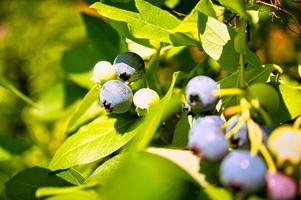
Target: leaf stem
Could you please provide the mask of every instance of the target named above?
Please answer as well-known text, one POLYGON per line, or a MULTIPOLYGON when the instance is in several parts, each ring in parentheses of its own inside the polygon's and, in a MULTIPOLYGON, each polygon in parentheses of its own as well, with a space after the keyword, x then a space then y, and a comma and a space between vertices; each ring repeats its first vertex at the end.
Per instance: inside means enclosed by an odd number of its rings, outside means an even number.
POLYGON ((265 144, 262 144, 259 150, 260 150, 261 153, 263 157, 266 162, 268 169, 271 172, 275 172, 277 169, 275 164, 272 158, 272 157, 267 149, 264 145, 265 144))
POLYGON ((240 53, 239 61, 240 65, 238 71, 238 87, 242 89, 244 89, 246 86, 245 78, 244 74, 245 62, 245 57, 243 53, 240 53))

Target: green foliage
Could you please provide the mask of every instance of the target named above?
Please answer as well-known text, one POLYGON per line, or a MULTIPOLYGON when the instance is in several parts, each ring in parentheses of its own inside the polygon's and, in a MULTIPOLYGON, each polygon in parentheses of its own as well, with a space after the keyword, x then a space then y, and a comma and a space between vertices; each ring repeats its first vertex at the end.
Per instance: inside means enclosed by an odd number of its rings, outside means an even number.
POLYGON ((67 139, 54 156, 49 165, 49 169, 53 170, 64 169, 72 167, 77 165, 89 163, 100 159, 114 152, 123 146, 136 134, 135 127, 139 122, 132 124, 135 122, 135 118, 132 118, 127 115, 119 115, 117 116, 101 116, 90 123, 80 129, 75 133, 67 139))
POLYGON ((281 122, 293 119, 298 116, 300 115, 301 111, 300 105, 300 101, 301 93, 300 88, 292 86, 287 84, 275 83, 271 83, 272 86, 277 90, 280 97, 280 101, 278 110, 277 114, 271 116, 274 122, 281 122))
POLYGON ((4 77, 1 77, 0 75, 0 85, 8 90, 23 100, 27 103, 32 106, 36 106, 37 108, 37 105, 32 101, 34 100, 32 100, 21 92, 4 77))
MULTIPOLYGON (((25 199, 69 200, 94 199, 137 199, 141 200, 164 199, 234 199, 233 192, 220 185, 218 174, 219 163, 211 163, 201 160, 186 149, 189 139, 189 130, 195 118, 187 115, 182 109, 185 102, 184 92, 187 83, 193 76, 206 75, 217 81, 221 89, 228 89, 237 93, 229 95, 222 95, 217 111, 209 114, 224 115, 226 120, 231 117, 227 112, 229 108, 237 108, 243 98, 258 106, 257 109, 249 109, 251 117, 262 126, 270 124, 292 123, 301 113, 301 93, 300 86, 301 68, 296 56, 282 62, 272 59, 271 40, 267 41, 273 32, 269 16, 261 11, 258 3, 251 1, 202 0, 198 1, 174 0, 131 0, 73 1, 30 1, 26 3, 19 1, 8 1, 0 2, 0 140, 0 199, 4 198, 4 191, 8 200, 25 199), (112 63, 118 53, 132 51, 140 55, 145 62, 145 71, 143 79, 133 83, 124 82, 134 91, 144 87, 154 89, 160 95, 160 101, 145 111, 143 117, 138 117, 134 107, 124 114, 108 114, 99 104, 99 92, 101 84, 95 84, 91 78, 93 67, 98 61, 104 60, 112 63), (260 18, 256 22, 249 17, 251 12, 260 18), (272 31, 265 33, 269 27, 272 31), (245 85, 239 84, 242 79, 245 85)), ((287 33, 283 45, 290 42, 297 45, 301 42, 287 33)), ((240 198, 253 199, 262 199, 254 195, 240 198)), ((286 34, 282 28, 277 34, 286 34)), ((254 137, 250 144, 254 150, 254 137)), ((266 4, 264 10, 270 10, 266 4)))

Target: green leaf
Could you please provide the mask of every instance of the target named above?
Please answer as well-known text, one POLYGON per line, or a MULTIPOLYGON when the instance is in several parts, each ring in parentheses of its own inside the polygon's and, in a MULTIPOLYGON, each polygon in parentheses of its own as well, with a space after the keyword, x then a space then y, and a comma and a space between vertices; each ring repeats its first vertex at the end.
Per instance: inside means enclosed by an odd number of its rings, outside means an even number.
POLYGON ((162 157, 171 161, 185 171, 202 187, 207 185, 208 184, 205 179, 205 175, 200 173, 199 174, 200 168, 200 159, 189 151, 187 150, 179 150, 163 148, 155 148, 151 147, 153 148, 148 148, 147 151, 153 154, 158 155, 162 157))
POLYGON ((164 2, 165 6, 166 6, 171 9, 174 9, 176 6, 180 1, 181 0, 167 0, 164 2))
POLYGON ((243 0, 231 0, 233 1, 225 0, 218 0, 221 4, 234 13, 238 13, 241 17, 246 18, 248 18, 248 16, 246 12, 245 5, 245 1, 243 0))
POLYGON ((142 150, 148 145, 157 129, 162 119, 172 110, 173 113, 174 109, 173 107, 179 108, 179 104, 175 104, 174 106, 171 106, 172 98, 177 99, 175 95, 173 97, 173 90, 176 82, 178 78, 181 74, 180 72, 175 72, 173 75, 172 81, 170 85, 169 89, 165 96, 161 100, 158 104, 154 105, 149 108, 149 112, 143 120, 141 124, 137 129, 137 135, 134 139, 134 140, 131 144, 130 148, 131 148, 135 150, 142 150))
POLYGON ((111 115, 101 116, 93 121, 87 125, 80 128, 76 133, 69 137, 57 151, 54 156, 49 165, 49 169, 54 170, 70 168, 70 167, 78 165, 85 164, 98 160, 114 152, 126 144, 137 133, 134 128, 139 125, 139 121, 132 126, 136 119, 130 116, 129 113, 121 115, 111 115))
POLYGON ((68 124, 67 131, 71 131, 78 127, 79 123, 80 125, 82 121, 86 121, 99 114, 101 109, 95 109, 95 107, 92 108, 94 108, 90 113, 88 112, 92 105, 96 103, 98 100, 99 86, 95 84, 85 96, 80 103, 74 112, 71 116, 71 117, 68 124))
POLYGON ((0 163, 2 161, 6 161, 11 159, 12 157, 12 155, 7 151, 0 146, 0 163))
POLYGON ((80 190, 78 191, 73 191, 72 193, 64 194, 59 195, 46 198, 46 200, 86 200, 99 200, 101 199, 97 193, 95 191, 91 190, 80 190))
POLYGON ((212 2, 209 0, 200 0, 197 4, 192 10, 184 19, 179 26, 175 28, 174 32, 189 32, 193 34, 193 35, 197 35, 198 31, 198 12, 200 12, 204 13, 204 14, 212 17, 216 17, 216 14, 214 10, 212 2))
POLYGON ((26 151, 30 146, 21 142, 21 141, 16 138, 11 137, 7 135, 2 135, 0 132, 0 147, 8 153, 14 155, 19 155, 26 151))
POLYGON ((204 195, 207 195, 205 196, 209 198, 207 199, 216 200, 221 200, 219 199, 228 200, 232 200, 233 198, 232 194, 227 190, 225 188, 213 186, 214 185, 209 185, 204 188, 204 195))
POLYGON ((35 199, 35 194, 36 190, 40 187, 53 186, 71 186, 71 184, 61 178, 57 177, 55 174, 51 174, 51 173, 52 172, 47 169, 37 167, 33 167, 22 171, 20 172, 12 178, 5 184, 6 189, 5 187, 6 194, 8 199, 13 200, 31 200, 35 199))
MULTIPOLYGON (((147 151, 153 154, 159 155, 159 156, 167 159, 178 165, 181 169, 185 171, 203 188, 200 190, 199 199, 212 199, 216 200, 223 199, 229 199, 229 200, 233 199, 233 198, 230 192, 223 188, 217 187, 210 184, 205 180, 210 178, 212 177, 204 177, 209 175, 209 173, 204 173, 206 174, 199 173, 201 172, 199 171, 204 169, 200 169, 200 159, 189 151, 185 150, 178 150, 162 148, 151 148, 147 149, 147 151)), ((203 160, 201 164, 204 162, 203 160)))
POLYGON ((57 173, 56 172, 56 176, 60 177, 61 178, 62 178, 70 183, 72 183, 74 185, 80 185, 84 183, 85 181, 85 179, 80 173, 73 169, 67 169, 69 170, 64 170, 57 173))
MULTIPOLYGON (((269 65, 263 65, 262 67, 258 68, 248 67, 245 72, 245 78, 248 83, 248 84, 263 83, 267 82, 268 78, 270 77, 271 73, 275 68, 274 65, 267 64, 269 65)), ((236 87, 238 77, 237 76, 237 72, 236 72, 234 73, 233 73, 221 80, 219 82, 221 86, 221 88, 229 88, 236 87)))
POLYGON ((244 20, 242 20, 240 26, 238 33, 235 37, 234 40, 234 45, 236 52, 242 54, 246 54, 247 50, 247 45, 246 41, 247 43, 246 36, 246 21, 244 20))
POLYGON ((298 65, 298 70, 299 76, 301 79, 301 65, 298 65))
POLYGON ((190 127, 189 120, 188 122, 188 117, 186 113, 182 112, 181 116, 175 128, 175 129, 172 142, 172 146, 185 148, 187 146, 188 142, 188 134, 190 127))
POLYGON ((199 12, 198 15, 198 27, 199 37, 201 41, 204 51, 211 57, 216 60, 219 60, 223 51, 223 48, 231 38, 227 27, 225 24, 212 17, 211 17, 199 12))
POLYGON ((172 162, 162 157, 152 154, 144 152, 139 153, 134 153, 127 156, 117 172, 113 175, 101 189, 101 195, 106 199, 132 199, 147 200, 158 199, 162 200, 169 199, 180 199, 184 197, 187 199, 197 199, 199 188, 190 176, 182 169, 172 162))
POLYGON ((28 104, 35 107, 38 107, 38 105, 32 100, 21 92, 12 84, 4 77, 1 74, 0 76, 0 86, 1 86, 8 90, 14 94, 18 97, 20 98, 28 104))
MULTIPOLYGON (((248 84, 263 83, 267 82, 270 76, 272 71, 276 68, 275 67, 274 65, 269 64, 267 65, 263 65, 263 66, 259 68, 259 67, 254 68, 253 66, 248 67, 245 72, 245 78, 248 84)), ((221 88, 230 88, 237 87, 237 81, 238 79, 237 72, 231 74, 223 79, 219 81, 221 88)), ((227 106, 235 104, 235 98, 232 96, 228 97, 228 96, 222 98, 223 106, 227 106)))
POLYGON ((90 89, 94 85, 91 79, 92 74, 92 70, 94 66, 97 62, 101 60, 106 60, 112 63, 118 53, 127 49, 125 43, 124 39, 120 37, 117 31, 112 28, 109 24, 98 18, 90 16, 91 15, 82 14, 82 18, 85 25, 86 31, 86 39, 84 42, 78 43, 66 51, 64 52, 61 63, 64 70, 67 74, 68 78, 84 88, 90 89))
POLYGON ((121 164, 124 160, 125 159, 125 155, 123 154, 119 154, 115 156, 104 162, 104 163, 94 170, 92 174, 88 177, 86 182, 88 183, 95 182, 103 184, 113 175, 114 175, 119 168, 121 164))
MULTIPOLYGON (((170 39, 170 35, 175 33, 172 29, 176 27, 181 22, 177 18, 165 11, 145 1, 141 0, 136 0, 135 3, 139 13, 126 10, 115 7, 98 2, 95 3, 90 7, 95 9, 101 15, 113 20, 124 22, 126 22, 128 26, 128 29, 134 37, 139 38, 148 39, 160 42, 172 43, 174 42, 170 39)), ((182 37, 182 41, 181 45, 187 44, 192 44, 193 38, 189 38, 189 34, 185 37, 182 37)))
MULTIPOLYGON (((157 24, 153 24, 143 19, 139 13, 129 11, 115 7, 104 4, 100 2, 96 2, 90 7, 96 9, 97 12, 101 15, 117 21, 127 22, 129 26, 129 29, 134 36, 138 38, 146 38, 153 39, 159 41, 170 43, 169 36, 169 31, 163 27, 157 24)), ((160 22, 159 20, 158 23, 160 22)))
POLYGON ((255 99, 258 100, 261 105, 270 115, 270 116, 274 114, 278 109, 279 105, 279 96, 275 89, 269 85, 264 83, 257 83, 252 85, 247 88, 247 95, 249 100, 255 99))
POLYGON ((260 68, 261 70, 262 66, 258 57, 255 53, 254 53, 248 48, 246 48, 246 53, 245 57, 246 61, 248 67, 259 68, 260 68))
POLYGON ((69 112, 68 108, 72 107, 76 101, 77 100, 82 97, 86 90, 80 87, 74 83, 69 81, 70 82, 60 82, 54 85, 43 93, 40 98, 38 102, 39 106, 38 108, 34 108, 32 109, 32 113, 33 115, 41 120, 45 121, 49 121, 57 119, 63 116, 68 112, 69 112))
POLYGON ((141 18, 151 24, 155 24, 159 25, 164 28, 169 29, 175 28, 177 26, 181 23, 181 21, 173 15, 166 11, 154 6, 146 1, 142 0, 135 0, 136 6, 141 16, 141 18))
POLYGON ((288 85, 289 84, 275 83, 271 83, 272 86, 279 92, 280 96, 280 102, 279 107, 276 113, 271 116, 273 122, 278 123, 283 122, 294 119, 296 117, 300 115, 301 115, 301 91, 300 87, 296 87, 288 85))
POLYGON ((152 89, 156 91, 159 95, 161 94, 160 87, 160 86, 157 79, 157 70, 159 66, 160 58, 160 56, 161 46, 152 57, 148 65, 148 67, 146 67, 146 70, 145 75, 149 85, 148 85, 150 89, 152 89))

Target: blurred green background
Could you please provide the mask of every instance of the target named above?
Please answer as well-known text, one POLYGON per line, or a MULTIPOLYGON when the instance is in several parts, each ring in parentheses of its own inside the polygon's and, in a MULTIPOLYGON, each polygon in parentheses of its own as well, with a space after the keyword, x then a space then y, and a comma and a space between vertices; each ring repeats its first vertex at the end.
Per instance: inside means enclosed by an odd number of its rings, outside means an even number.
MULTIPOLYGON (((15 174, 25 168, 38 165, 49 160, 64 138, 64 129, 66 120, 80 99, 88 90, 91 85, 90 72, 96 62, 103 59, 112 61, 115 54, 128 48, 124 40, 118 40, 118 33, 98 17, 88 6, 94 1, 72 0, 45 0, 41 1, 35 0, 0 0, 0 74, 8 80, 22 92, 39 104, 38 108, 32 107, 6 89, 0 86, 0 199, 4 199, 4 183, 15 174), (109 34, 112 38, 106 38, 109 34), (98 37, 102 39, 96 41, 98 37)), ((301 44, 300 37, 289 29, 299 32, 297 25, 288 20, 289 16, 281 16, 281 21, 266 14, 267 18, 255 27, 251 34, 251 49, 257 53, 263 63, 274 63, 285 67, 285 73, 300 82, 297 70, 298 63, 301 63, 301 44)), ((188 71, 201 60, 202 55, 196 48, 183 48, 177 56, 171 55, 162 58, 158 76, 161 82, 165 83, 166 74, 170 74, 176 70, 188 71)), ((189 1, 182 0, 167 9, 183 13, 188 13, 198 1, 189 1)), ((225 73, 216 68, 216 63, 209 60, 205 72, 215 77, 223 77, 225 73)), ((293 14, 301 11, 300 4, 291 8, 293 14)), ((158 5, 163 5, 163 1, 157 1, 158 5)))

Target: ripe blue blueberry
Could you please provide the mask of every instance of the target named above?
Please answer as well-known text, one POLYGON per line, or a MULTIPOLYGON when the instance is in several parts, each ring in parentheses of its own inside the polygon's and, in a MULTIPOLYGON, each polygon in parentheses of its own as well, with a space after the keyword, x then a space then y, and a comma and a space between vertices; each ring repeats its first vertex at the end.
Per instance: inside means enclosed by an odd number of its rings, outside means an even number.
POLYGON ((218 96, 214 95, 213 92, 219 89, 217 84, 214 80, 207 76, 203 76, 201 75, 193 78, 187 83, 185 94, 186 92, 186 99, 187 103, 191 106, 192 111, 201 112, 206 112, 214 109, 218 101, 218 96))
MULTIPOLYGON (((238 146, 238 147, 242 147, 246 144, 247 144, 249 140, 248 139, 247 123, 243 123, 242 127, 237 131, 231 139, 231 143, 238 146)), ((234 127, 235 127, 238 122, 239 122, 240 118, 237 118, 234 122, 225 128, 225 131, 228 132, 234 127)), ((228 119, 230 120, 233 118, 228 119)))
MULTIPOLYGON (((231 143, 239 148, 245 147, 249 147, 249 139, 248 132, 247 123, 243 123, 243 124, 239 130, 235 133, 231 139, 231 143)), ((226 133, 230 131, 231 131, 231 129, 235 127, 241 118, 237 118, 232 124, 228 125, 225 129, 226 133)), ((266 142, 267 138, 267 134, 264 129, 260 127, 261 132, 263 137, 263 142, 266 142)), ((232 118, 228 119, 231 120, 232 118)))
POLYGON ((266 177, 267 187, 267 192, 269 199, 274 200, 286 200, 295 199, 295 198, 297 194, 297 185, 295 181, 290 177, 278 172, 267 173, 266 177))
POLYGON ((130 108, 132 103, 133 98, 133 94, 131 90, 127 85, 122 82, 118 80, 111 80, 107 82, 101 87, 100 94, 100 100, 101 106, 105 107, 105 109, 109 112, 119 113, 123 113, 127 112, 130 108))
POLYGON ((220 180, 224 185, 229 187, 234 190, 246 193, 252 193, 259 189, 263 187, 265 183, 265 175, 267 170, 264 162, 259 156, 255 155, 251 155, 249 151, 245 150, 235 150, 228 154, 223 160, 220 167, 220 180))
POLYGON ((142 58, 137 54, 132 52, 124 52, 126 53, 122 53, 117 56, 114 61, 114 66, 118 77, 124 81, 128 81, 133 82, 138 80, 142 78, 143 76, 144 66, 144 62, 142 58))
POLYGON ((223 158, 227 154, 228 150, 228 143, 220 127, 225 122, 218 116, 208 116, 202 117, 197 119, 193 124, 189 132, 189 137, 188 148, 193 151, 196 155, 209 161, 217 161, 223 158))

